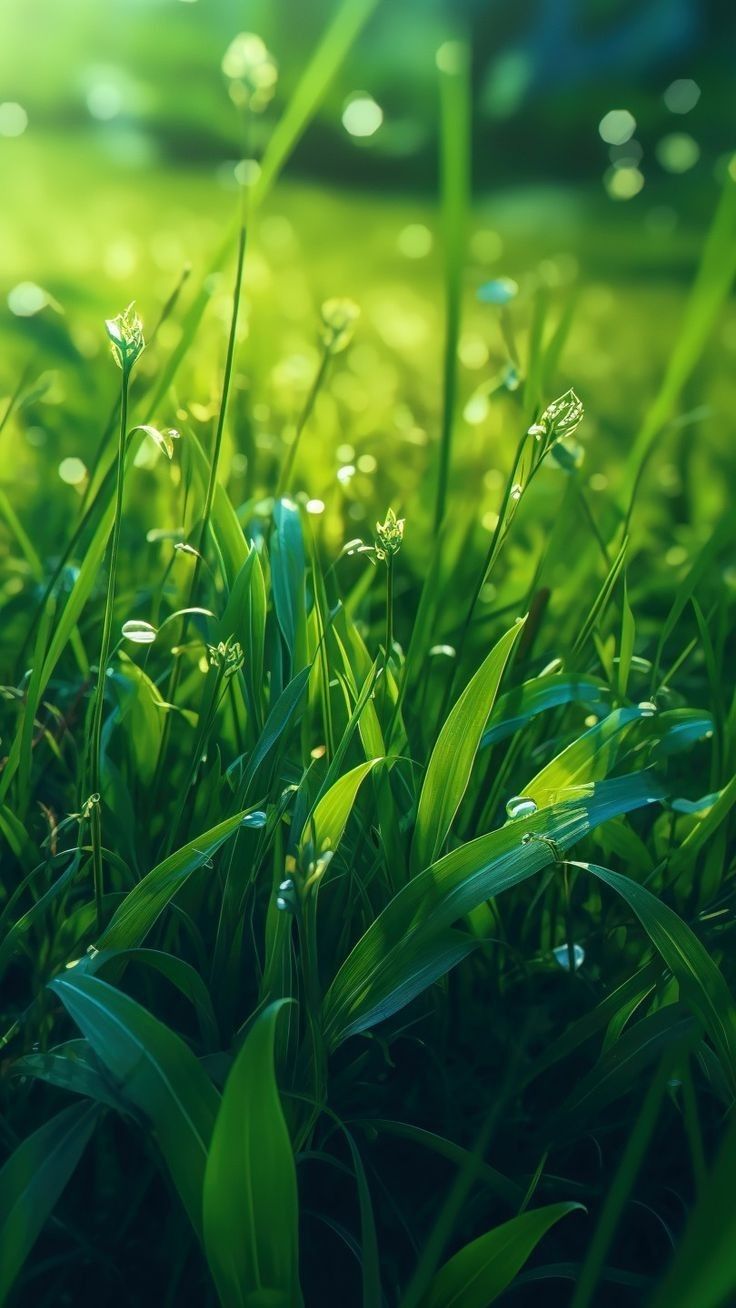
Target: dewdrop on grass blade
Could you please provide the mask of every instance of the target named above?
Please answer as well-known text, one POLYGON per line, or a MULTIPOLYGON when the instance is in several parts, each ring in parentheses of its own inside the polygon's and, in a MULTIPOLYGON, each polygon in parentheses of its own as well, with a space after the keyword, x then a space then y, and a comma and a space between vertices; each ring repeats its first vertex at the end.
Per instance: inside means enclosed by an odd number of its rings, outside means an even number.
POLYGON ((264 827, 267 822, 267 814, 263 811, 257 810, 244 816, 241 823, 241 827, 248 829, 259 829, 264 827))
POLYGON ((128 620, 122 625, 121 632, 124 638, 138 644, 152 644, 156 639, 158 633, 156 628, 152 625, 142 620, 128 620))
MULTIPOLYGON (((554 948, 552 952, 555 960, 562 969, 570 971, 570 948, 566 943, 554 948)), ((585 949, 580 945, 576 943, 572 947, 572 970, 577 971, 582 965, 585 959, 585 949)))
POLYGON ((533 815, 537 810, 537 804, 532 798, 525 796, 514 796, 506 802, 506 811, 507 817, 511 820, 516 820, 533 815))

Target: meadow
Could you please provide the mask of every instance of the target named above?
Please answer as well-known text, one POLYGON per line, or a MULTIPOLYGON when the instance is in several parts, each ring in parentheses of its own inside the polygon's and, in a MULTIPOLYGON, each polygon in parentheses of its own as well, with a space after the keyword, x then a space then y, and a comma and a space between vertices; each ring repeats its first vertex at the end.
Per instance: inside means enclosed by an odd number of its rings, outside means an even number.
POLYGON ((93 1295, 107 1305, 243 1308, 354 1305, 364 1308, 726 1308, 736 1302, 734 852, 736 769, 734 426, 736 167, 722 158, 705 185, 663 177, 647 208, 612 203, 602 188, 554 183, 472 191, 469 50, 453 31, 433 62, 439 137, 438 199, 421 190, 329 187, 288 167, 375 5, 345 0, 296 60, 288 96, 270 108, 269 56, 253 44, 232 54, 222 112, 258 120, 258 156, 208 169, 165 159, 146 164, 122 135, 113 169, 100 134, 45 126, 6 142, 14 181, 0 217, 7 300, 0 332, 0 1304, 52 1308, 93 1295))

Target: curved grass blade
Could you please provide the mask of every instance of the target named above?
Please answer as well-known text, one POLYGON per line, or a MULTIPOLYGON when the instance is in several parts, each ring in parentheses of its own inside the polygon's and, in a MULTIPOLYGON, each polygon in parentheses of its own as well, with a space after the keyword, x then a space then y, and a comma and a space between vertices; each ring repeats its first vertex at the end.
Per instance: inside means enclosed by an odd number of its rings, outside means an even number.
POLYGON ((42 1228, 75 1169, 94 1128, 98 1115, 97 1108, 87 1104, 73 1105, 59 1113, 22 1142, 0 1170, 0 1303, 4 1303, 14 1281, 42 1228))
POLYGON ((301 841, 311 840, 317 853, 337 849, 356 799, 358 791, 364 779, 377 764, 387 760, 381 759, 372 759, 356 766, 337 780, 316 804, 311 815, 307 818, 302 832, 301 841))
POLYGON ((155 1137, 195 1231, 201 1233, 202 1188, 208 1148, 219 1102, 218 1093, 189 1047, 172 1031, 131 998, 95 976, 66 974, 49 983, 114 1079, 119 1091, 151 1124, 155 1137))
POLYGON ((552 673, 532 679, 499 697, 490 715, 488 727, 482 738, 481 747, 492 745, 513 734, 528 722, 543 712, 572 703, 583 705, 590 710, 607 713, 611 706, 611 691, 605 682, 594 677, 578 675, 569 676, 552 673))
POLYGON ((484 661, 454 705, 443 726, 430 758, 420 796, 411 854, 411 869, 414 874, 433 862, 439 854, 464 796, 484 729, 509 658, 524 625, 520 620, 499 641, 484 661))
POLYGON ((166 858, 138 882, 125 898, 96 942, 97 949, 104 950, 128 948, 139 945, 167 905, 187 881, 191 874, 209 860, 212 856, 239 828, 251 809, 245 809, 215 826, 166 858))
POLYGON ((402 887, 354 947, 334 978, 324 1002, 325 1035, 333 1047, 352 1034, 365 1029, 396 1011, 464 956, 461 944, 467 938, 457 931, 450 933, 451 926, 479 904, 532 876, 551 862, 549 839, 559 851, 568 849, 602 821, 661 798, 661 787, 652 774, 643 772, 592 785, 574 801, 549 807, 466 844, 444 857, 402 887))
POLYGON ((495 1300, 511 1282, 548 1230, 563 1217, 576 1210, 584 1210, 579 1203, 563 1202, 524 1213, 495 1228, 468 1244, 452 1257, 437 1273, 421 1303, 421 1308, 484 1308, 495 1300))
POLYGON ((255 1020, 229 1074, 212 1135, 204 1180, 203 1203, 203 1226, 206 1254, 223 1308, 241 1308, 258 1304, 298 1308, 302 1301, 298 1275, 298 1198, 294 1157, 274 1072, 274 1048, 276 1025, 280 1011, 288 1001, 281 1000, 271 1004, 255 1020))
POLYGON ((653 944, 677 980, 694 1013, 698 1016, 721 1058, 732 1088, 736 1094, 736 1005, 722 974, 704 946, 688 925, 670 908, 645 888, 627 877, 595 864, 575 862, 571 865, 588 871, 615 890, 631 907, 643 926, 653 944))

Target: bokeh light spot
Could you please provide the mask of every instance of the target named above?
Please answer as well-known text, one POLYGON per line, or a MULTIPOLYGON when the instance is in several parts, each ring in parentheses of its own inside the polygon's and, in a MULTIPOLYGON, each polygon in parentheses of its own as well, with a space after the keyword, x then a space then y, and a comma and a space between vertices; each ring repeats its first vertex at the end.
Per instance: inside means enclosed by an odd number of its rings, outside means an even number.
POLYGON ((74 486, 78 485, 84 481, 87 475, 87 469, 83 461, 76 457, 67 457, 60 462, 58 469, 58 473, 61 480, 67 484, 74 486))
POLYGON ((673 133, 661 138, 656 147, 656 155, 659 163, 666 171, 677 174, 684 173, 693 167, 698 161, 700 157, 700 147, 693 137, 686 133, 673 133))
POLYGON ((16 102, 5 102, 0 104, 0 135, 7 137, 18 137, 26 130, 28 123, 28 116, 26 110, 16 102))
POLYGON ((431 251, 433 242, 431 231, 422 224, 409 224, 400 231, 397 242, 399 252, 407 258, 418 259, 426 257, 431 251))
POLYGON ((603 141, 610 145, 621 145, 630 140, 636 128, 636 121, 632 114, 626 109, 614 109, 605 114, 599 123, 598 130, 603 141))
POLYGON ((342 118, 342 123, 346 131, 352 136, 358 138, 368 138, 374 135, 383 123, 383 110, 371 96, 365 93, 357 93, 348 99, 343 109, 342 118))
POLYGON ((666 108, 672 113, 683 114, 687 113, 694 108, 701 96, 701 89, 693 79, 676 79, 665 90, 663 97, 666 108))
POLYGON ((44 308, 48 302, 48 295, 42 288, 33 282, 27 281, 18 284, 9 291, 7 298, 8 306, 13 314, 19 317, 31 317, 44 308))
POLYGON ((617 200, 627 200, 632 198, 640 192, 644 184, 644 177, 638 168, 629 166, 611 168, 605 175, 604 184, 610 197, 617 200))

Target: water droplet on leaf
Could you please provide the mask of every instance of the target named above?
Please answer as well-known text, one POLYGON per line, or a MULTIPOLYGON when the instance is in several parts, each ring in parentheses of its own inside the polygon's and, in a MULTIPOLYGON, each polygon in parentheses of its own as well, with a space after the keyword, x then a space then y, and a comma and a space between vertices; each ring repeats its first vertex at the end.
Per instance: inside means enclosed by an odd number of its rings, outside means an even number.
POLYGON ((122 635, 127 639, 135 643, 144 644, 150 644, 155 641, 157 634, 157 629, 147 622, 140 620, 129 620, 124 623, 122 627, 122 635))
POLYGON ((514 796, 506 803, 506 812, 509 819, 514 820, 519 819, 533 815, 537 810, 537 804, 532 798, 523 796, 514 796))
POLYGON ((639 703, 638 707, 641 714, 646 717, 650 717, 655 715, 657 711, 657 705, 650 701, 643 701, 639 703))
MULTIPOLYGON (((570 970, 570 950, 568 944, 564 944, 553 949, 553 955, 559 966, 568 971, 570 970)), ((572 954, 573 970, 578 970, 584 961, 585 957, 585 951, 583 947, 577 943, 572 946, 572 954)))
POLYGON ((246 815, 242 818, 241 826, 246 828, 253 829, 261 828, 265 826, 267 822, 267 814, 263 811, 258 810, 246 815))

